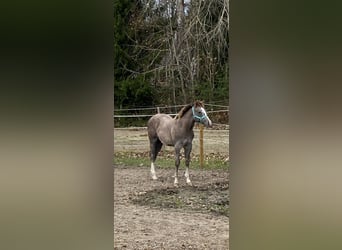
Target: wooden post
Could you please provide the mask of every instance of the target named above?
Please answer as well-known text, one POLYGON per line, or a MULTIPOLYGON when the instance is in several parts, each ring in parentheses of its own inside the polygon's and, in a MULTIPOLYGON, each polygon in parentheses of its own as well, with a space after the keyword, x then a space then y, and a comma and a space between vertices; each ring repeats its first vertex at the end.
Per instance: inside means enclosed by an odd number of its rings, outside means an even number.
POLYGON ((159 115, 160 111, 160 108, 158 106, 157 108, 157 112, 159 115))
POLYGON ((199 140, 200 144, 200 167, 203 168, 204 157, 203 148, 203 124, 200 124, 200 136, 199 140))

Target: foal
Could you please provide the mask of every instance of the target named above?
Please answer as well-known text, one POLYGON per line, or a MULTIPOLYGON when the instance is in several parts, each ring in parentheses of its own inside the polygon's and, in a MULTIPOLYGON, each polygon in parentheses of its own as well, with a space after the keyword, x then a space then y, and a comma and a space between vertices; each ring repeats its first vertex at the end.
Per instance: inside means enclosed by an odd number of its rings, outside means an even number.
POLYGON ((154 164, 158 154, 161 149, 163 144, 169 146, 173 146, 175 149, 175 167, 176 165, 174 185, 178 187, 178 170, 180 163, 180 152, 182 148, 184 148, 186 169, 185 174, 187 184, 192 185, 189 176, 190 155, 192 148, 192 143, 194 136, 193 128, 196 121, 203 124, 207 127, 211 127, 212 123, 207 115, 202 102, 196 100, 193 105, 190 104, 182 108, 181 110, 174 119, 170 116, 165 114, 156 114, 150 118, 147 125, 150 144, 151 174, 153 181, 157 179, 155 171, 155 166, 154 164))

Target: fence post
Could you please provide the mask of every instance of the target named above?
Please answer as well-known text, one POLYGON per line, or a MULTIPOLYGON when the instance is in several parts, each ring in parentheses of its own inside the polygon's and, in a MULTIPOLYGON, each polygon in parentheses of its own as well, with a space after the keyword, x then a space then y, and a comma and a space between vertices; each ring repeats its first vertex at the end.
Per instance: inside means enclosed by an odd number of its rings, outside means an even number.
POLYGON ((159 115, 160 111, 160 108, 158 106, 157 108, 157 112, 159 115))
POLYGON ((200 144, 200 167, 203 168, 204 157, 203 152, 203 126, 204 128, 203 124, 200 124, 200 136, 199 140, 200 144))

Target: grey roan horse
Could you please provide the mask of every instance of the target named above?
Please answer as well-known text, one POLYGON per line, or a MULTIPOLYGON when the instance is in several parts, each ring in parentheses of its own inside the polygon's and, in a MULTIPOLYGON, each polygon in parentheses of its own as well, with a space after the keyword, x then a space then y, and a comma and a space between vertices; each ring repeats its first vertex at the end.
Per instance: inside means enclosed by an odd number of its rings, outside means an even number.
POLYGON ((180 152, 183 147, 184 149, 186 169, 185 174, 187 184, 191 185, 191 181, 189 175, 190 154, 192 149, 192 143, 194 136, 193 129, 195 122, 203 123, 206 127, 211 127, 212 123, 207 115, 202 102, 196 100, 192 105, 190 104, 182 108, 175 118, 165 114, 156 114, 149 119, 147 127, 148 129, 148 135, 150 143, 150 148, 151 170, 152 179, 156 180, 157 178, 155 171, 155 166, 154 164, 158 154, 164 144, 168 146, 174 146, 175 150, 175 165, 176 167, 174 185, 178 187, 178 170, 180 163, 180 152))

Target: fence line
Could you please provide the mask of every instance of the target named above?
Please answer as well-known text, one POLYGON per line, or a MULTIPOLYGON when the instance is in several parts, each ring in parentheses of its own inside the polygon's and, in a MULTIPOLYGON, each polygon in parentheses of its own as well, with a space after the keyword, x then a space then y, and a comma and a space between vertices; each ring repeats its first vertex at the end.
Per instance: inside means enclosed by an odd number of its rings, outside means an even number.
POLYGON ((222 105, 212 104, 205 104, 205 106, 210 106, 221 107, 229 109, 229 106, 222 105))
MULTIPOLYGON (((146 125, 145 127, 138 127, 133 126, 129 127, 114 127, 114 130, 147 130, 147 129, 146 125)), ((212 123, 213 125, 218 126, 227 126, 227 129, 223 129, 225 130, 229 130, 229 126, 228 124, 216 123, 212 123)), ((212 132, 215 132, 215 130, 211 130, 209 129, 205 131, 210 133, 212 132)), ((194 129, 196 130, 200 129, 195 126, 194 129)))
MULTIPOLYGON (((130 111, 145 110, 150 110, 157 109, 157 107, 147 107, 145 108, 134 108, 120 109, 114 109, 114 113, 116 111, 130 111)), ((164 107, 159 107, 162 108, 164 107)))
MULTIPOLYGON (((165 109, 177 107, 182 107, 186 105, 172 105, 170 106, 166 106, 150 107, 139 107, 135 108, 119 109, 114 109, 114 112, 125 111, 131 111, 148 110, 157 110, 158 108, 163 109, 165 109)), ((229 106, 213 104, 208 104, 210 103, 204 105, 206 106, 221 107, 229 109, 229 106)))
MULTIPOLYGON (((123 117, 127 118, 131 118, 144 117, 151 117, 154 115, 113 115, 114 118, 123 118, 123 117)), ((171 115, 177 115, 175 114, 168 114, 171 115)))
MULTIPOLYGON (((113 115, 113 118, 122 118, 124 117, 129 118, 146 117, 150 117, 154 115, 155 114, 143 114, 139 115, 113 115)), ((225 112, 229 112, 229 110, 214 110, 212 111, 207 111, 208 114, 213 113, 225 112)), ((169 114, 167 115, 173 116, 177 115, 177 113, 175 114, 169 114)))
POLYGON ((148 107, 144 107, 138 108, 140 107, 135 108, 119 109, 114 109, 114 111, 132 111, 136 110, 134 111, 145 110, 150 110, 157 109, 158 107, 162 109, 164 109, 176 107, 182 107, 186 105, 173 105, 171 106, 164 106, 148 107))

